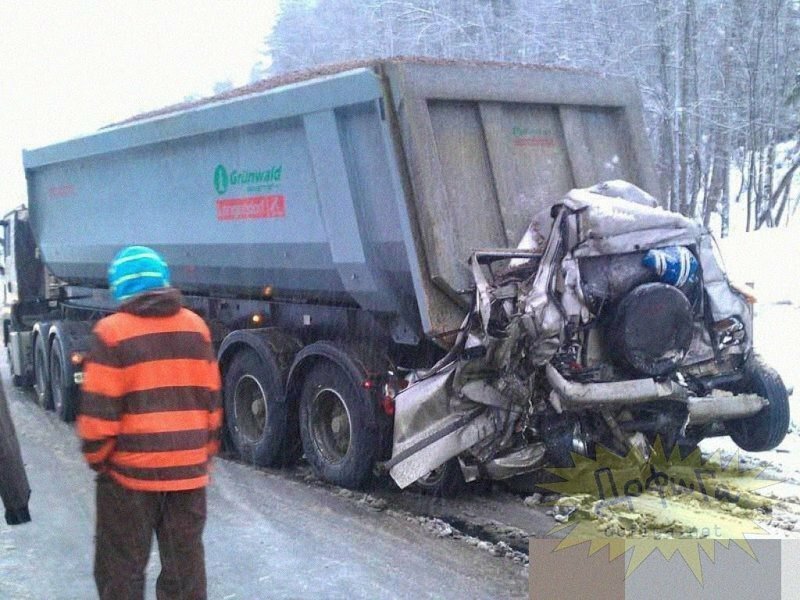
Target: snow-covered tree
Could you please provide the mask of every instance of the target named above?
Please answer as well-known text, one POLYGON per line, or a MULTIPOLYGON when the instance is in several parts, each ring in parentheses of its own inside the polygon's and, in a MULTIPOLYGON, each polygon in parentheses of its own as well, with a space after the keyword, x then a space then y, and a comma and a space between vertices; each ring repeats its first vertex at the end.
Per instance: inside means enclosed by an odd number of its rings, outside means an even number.
POLYGON ((402 55, 417 55, 462 59, 498 60, 565 66, 634 78, 640 87, 663 190, 671 207, 709 222, 713 213, 720 214, 723 234, 727 233, 730 202, 747 201, 748 229, 777 225, 792 214, 800 189, 790 195, 792 177, 784 182, 789 165, 778 153, 783 141, 800 139, 800 82, 800 1, 788 0, 547 0, 282 0, 279 18, 267 42, 272 63, 263 77, 326 63, 402 55), (741 186, 731 190, 731 168, 742 171, 741 186))

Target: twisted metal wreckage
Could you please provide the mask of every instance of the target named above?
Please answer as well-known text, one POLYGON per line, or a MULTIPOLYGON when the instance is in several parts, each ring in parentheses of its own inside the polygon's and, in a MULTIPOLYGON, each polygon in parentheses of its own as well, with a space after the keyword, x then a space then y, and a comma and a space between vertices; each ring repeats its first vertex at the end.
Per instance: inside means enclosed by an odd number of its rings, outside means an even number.
POLYGON ((474 288, 473 302, 450 352, 431 369, 413 374, 415 382, 397 396, 392 459, 385 465, 401 488, 444 468, 459 469, 467 482, 481 477, 503 479, 551 465, 570 466, 570 452, 591 455, 598 444, 624 454, 635 447, 645 458, 658 435, 667 446, 694 445, 706 436, 729 435, 745 450, 768 450, 779 444, 789 427, 788 394, 779 376, 753 353, 752 296, 729 282, 712 236, 700 223, 658 207, 656 199, 631 184, 615 181, 571 191, 551 209, 552 225, 546 244, 536 243, 544 219, 535 219, 517 250, 475 251, 470 259, 474 288), (510 259, 510 266, 497 270, 497 263, 510 259))

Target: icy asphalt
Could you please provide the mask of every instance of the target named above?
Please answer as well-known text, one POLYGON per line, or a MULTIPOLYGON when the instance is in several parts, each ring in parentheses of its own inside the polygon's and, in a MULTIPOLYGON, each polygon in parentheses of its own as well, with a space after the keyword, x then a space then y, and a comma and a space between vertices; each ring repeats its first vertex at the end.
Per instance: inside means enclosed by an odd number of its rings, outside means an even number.
MULTIPOLYGON (((209 506, 205 540, 209 598, 216 600, 290 598, 370 599, 391 598, 527 598, 527 567, 506 558, 492 556, 464 542, 436 535, 394 511, 378 511, 330 488, 306 484, 277 472, 260 470, 227 460, 215 459, 209 494, 209 506)), ((32 489, 31 504, 32 523, 12 528, 0 522, 0 600, 83 600, 97 597, 92 576, 94 511, 94 475, 83 462, 73 428, 35 405, 30 394, 11 388, 4 360, 2 373, 32 489)), ((154 583, 159 567, 155 543, 147 572, 148 582, 147 599, 154 598, 154 583)))

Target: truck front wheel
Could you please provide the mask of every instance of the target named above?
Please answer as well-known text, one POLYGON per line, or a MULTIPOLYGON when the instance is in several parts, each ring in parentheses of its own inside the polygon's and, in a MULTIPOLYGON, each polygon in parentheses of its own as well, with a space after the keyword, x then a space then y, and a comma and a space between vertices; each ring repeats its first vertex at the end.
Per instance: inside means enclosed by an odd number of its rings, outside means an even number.
POLYGON ((34 387, 38 404, 48 410, 52 410, 53 406, 50 386, 49 367, 45 343, 44 335, 37 335, 34 346, 34 387))
POLYGON ((319 477, 333 484, 356 489, 365 486, 370 479, 380 444, 380 437, 374 413, 378 404, 373 402, 366 391, 355 383, 345 371, 331 361, 322 361, 314 366, 305 379, 300 399, 300 431, 305 457, 319 477))
POLYGON ((72 372, 66 362, 65 354, 60 340, 56 337, 53 341, 50 356, 50 386, 53 408, 61 419, 66 422, 72 422, 75 418, 77 397, 76 388, 70 378, 72 372))
POLYGON ((281 374, 276 365, 265 361, 252 349, 245 349, 235 355, 226 371, 224 381, 225 414, 229 433, 234 446, 242 460, 261 466, 280 466, 283 462, 288 427, 287 422, 287 408, 281 387, 281 374))

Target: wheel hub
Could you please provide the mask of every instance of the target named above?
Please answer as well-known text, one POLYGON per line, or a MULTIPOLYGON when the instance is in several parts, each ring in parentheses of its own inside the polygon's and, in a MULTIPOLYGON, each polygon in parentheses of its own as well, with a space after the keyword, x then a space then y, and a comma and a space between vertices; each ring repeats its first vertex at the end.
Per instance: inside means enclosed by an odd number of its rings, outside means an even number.
POLYGON ((258 441, 263 435, 267 420, 267 395, 259 381, 250 374, 245 374, 237 382, 234 392, 234 406, 236 427, 243 436, 253 442, 258 441))
POLYGON ((252 402, 251 409, 253 416, 258 416, 264 412, 264 407, 263 402, 257 399, 252 402))
POLYGON ((311 432, 315 445, 328 462, 337 463, 344 459, 349 449, 351 441, 351 418, 343 399, 336 390, 325 388, 319 390, 313 399, 310 417, 311 432))

